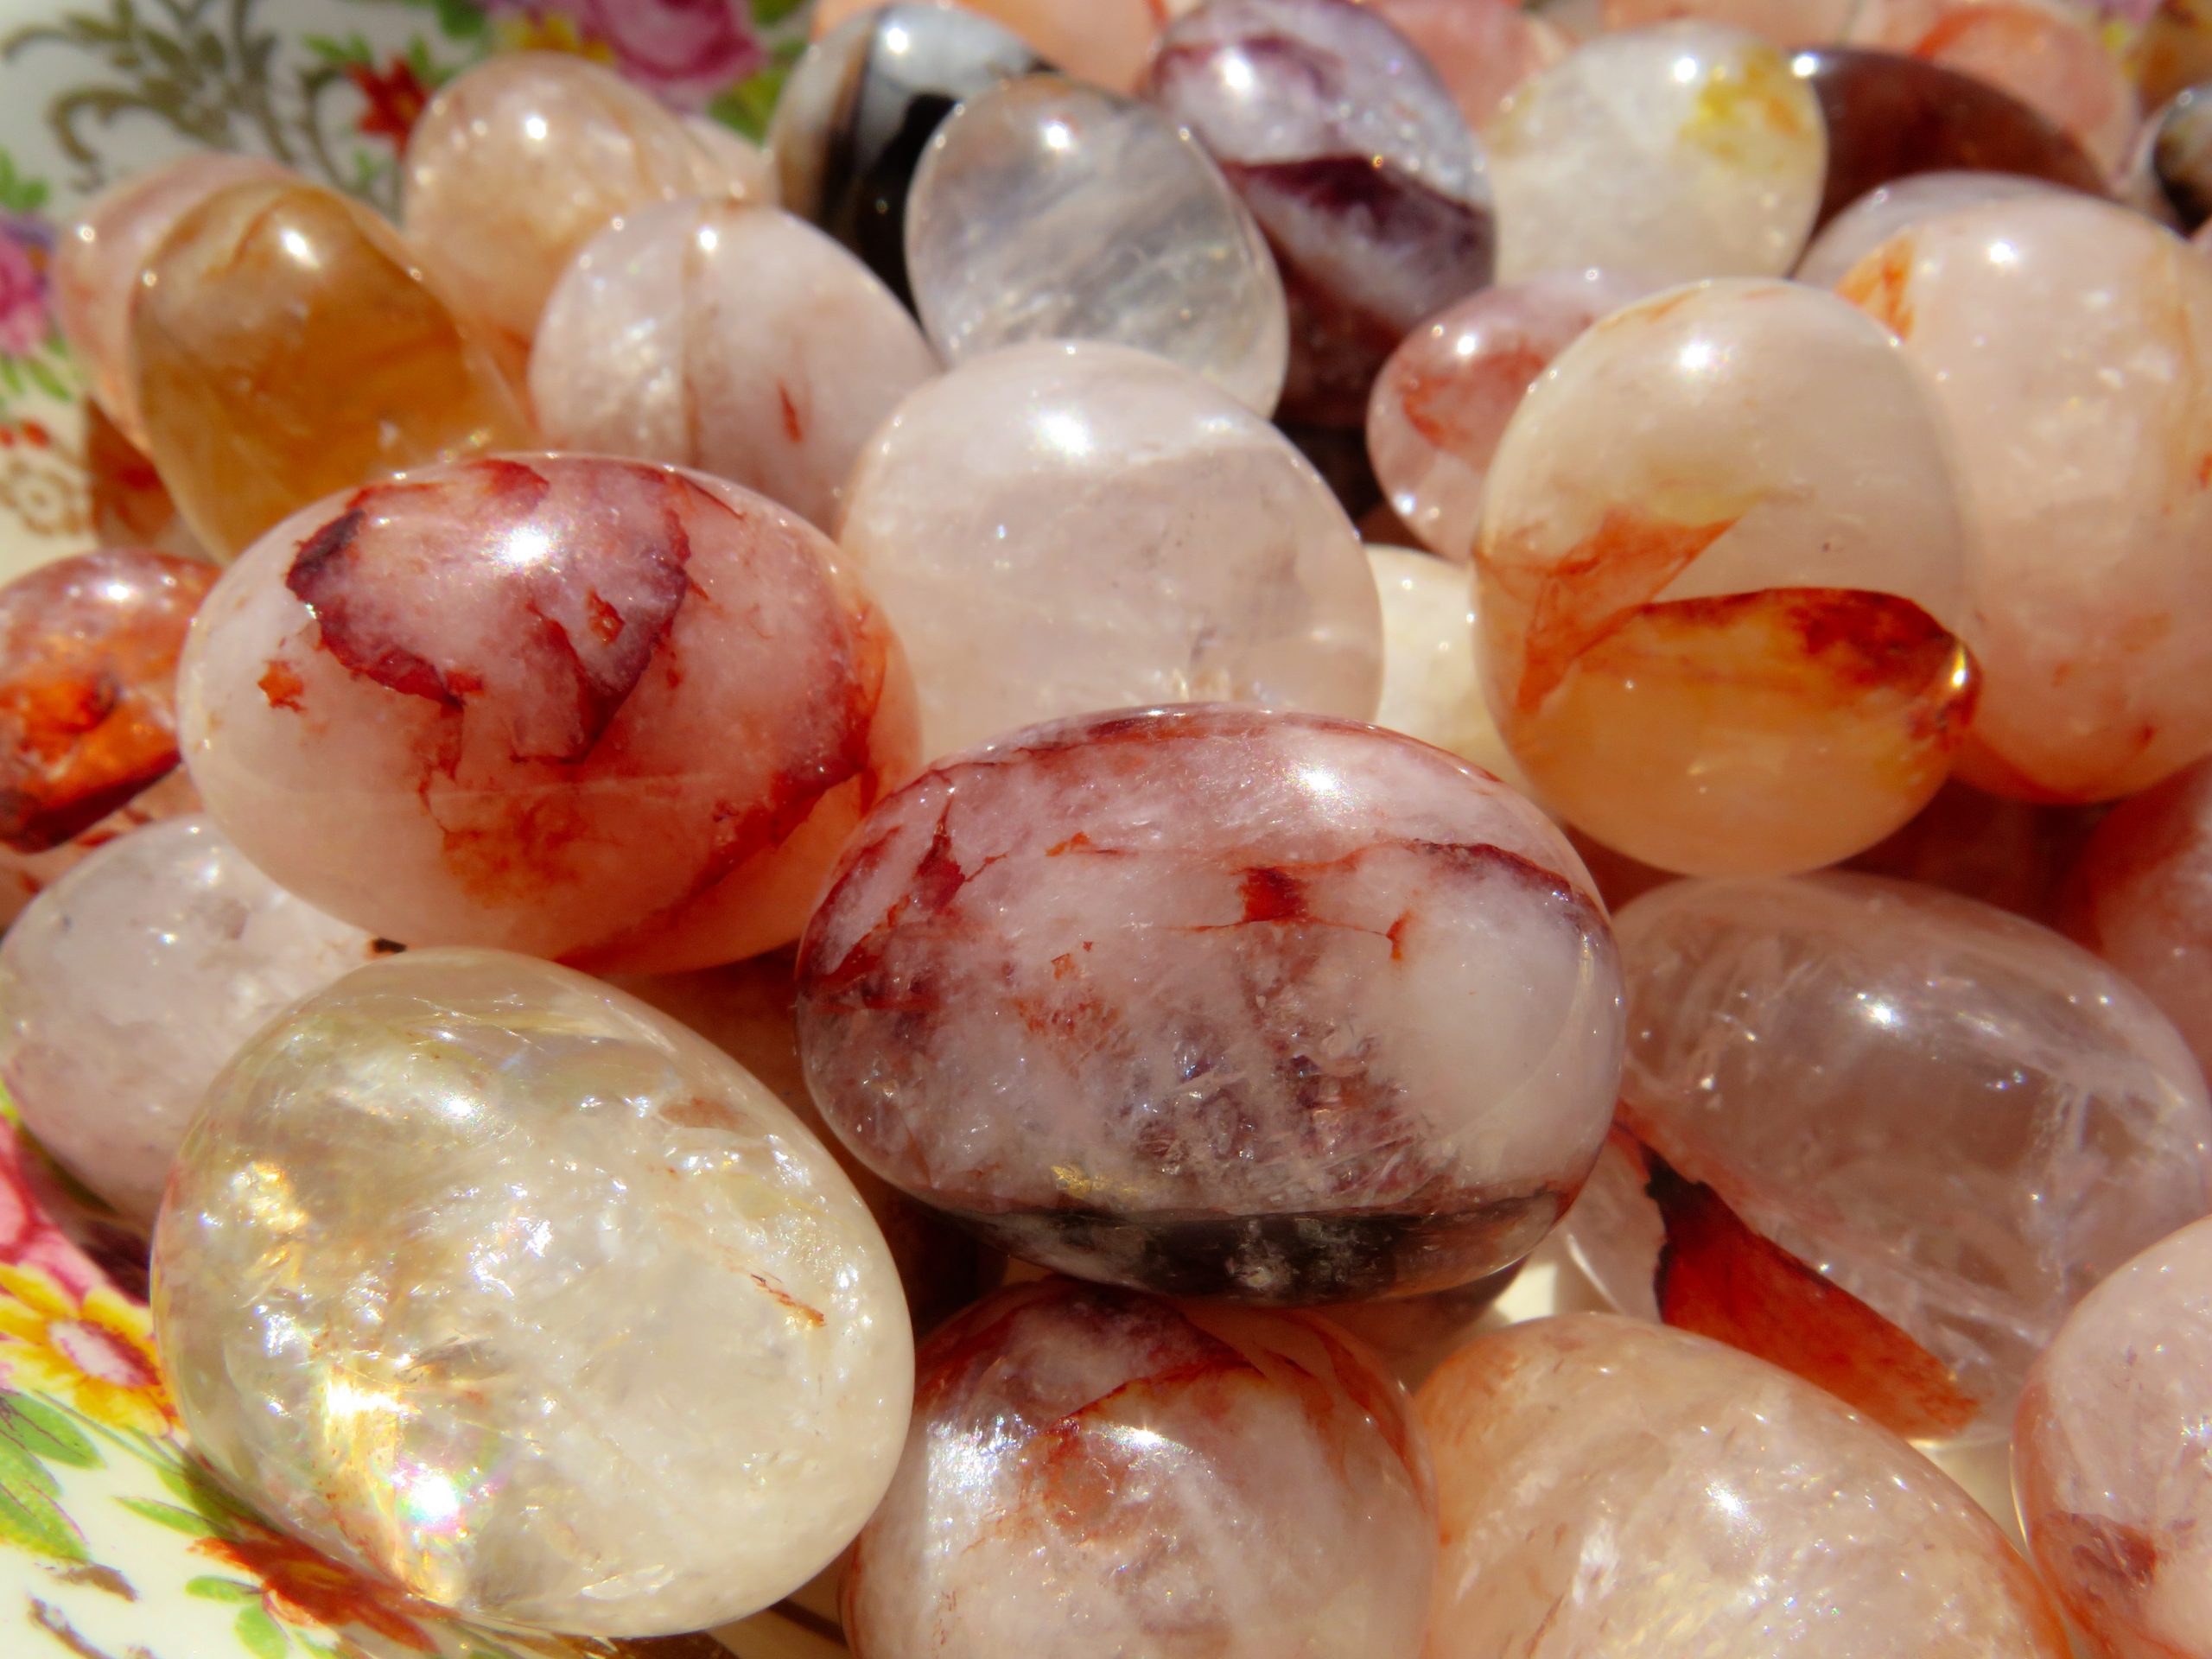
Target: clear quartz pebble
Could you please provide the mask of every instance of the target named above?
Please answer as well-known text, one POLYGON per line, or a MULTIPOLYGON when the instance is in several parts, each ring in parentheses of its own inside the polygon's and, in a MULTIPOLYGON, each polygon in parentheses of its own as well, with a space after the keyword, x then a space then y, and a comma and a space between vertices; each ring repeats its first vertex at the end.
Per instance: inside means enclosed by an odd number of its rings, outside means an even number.
MULTIPOLYGON (((1166 20, 1189 9, 1192 0, 958 0, 959 7, 990 20, 1025 41, 1046 60, 1073 76, 1114 91, 1126 92, 1137 81, 1157 31, 1166 20)), ((812 28, 818 40, 851 19, 875 10, 880 0, 816 0, 812 28)))
POLYGON ((1432 1478, 1405 1395, 1359 1346, 1315 1315, 1205 1306, 1057 1280, 1014 1287, 968 1311, 923 1349, 914 1427, 892 1491, 861 1535, 844 1586, 845 1630, 858 1658, 1090 1659, 1103 1654, 1221 1659, 1416 1659, 1437 1551, 1432 1478))
POLYGON ((1476 661, 1477 625, 1466 569, 1427 554, 1395 547, 1370 545, 1366 549, 1383 608, 1384 683, 1375 723, 1446 749, 1484 769, 1524 794, 1529 792, 1524 778, 1501 737, 1484 697, 1476 661))
POLYGON ((1615 1098, 1620 1012, 1610 930, 1579 859, 1537 808, 1484 773, 1428 745, 1354 722, 1217 705, 1096 715, 1031 728, 942 762, 879 807, 851 842, 800 947, 798 1028, 810 1086, 830 1127, 879 1173, 1027 1261, 1155 1291, 1282 1305, 1447 1289, 1510 1265, 1536 1244, 1571 1200, 1605 1133, 1615 1098))
POLYGON ((2119 206, 2064 192, 1985 205, 1922 222, 1883 243, 1846 276, 1838 290, 1891 330, 1941 407, 1976 542, 1973 596, 1980 619, 1974 644, 1983 688, 1959 772, 1980 787, 2045 801, 2094 801, 2139 791, 2212 750, 2212 563, 2201 556, 2212 531, 2212 402, 2199 392, 2212 378, 2212 267, 2171 232, 2119 206))
POLYGON ((1198 376, 1149 353, 1095 342, 1033 342, 988 353, 919 388, 874 437, 848 483, 838 539, 907 651, 920 696, 925 755, 941 755, 1041 717, 1155 702, 1243 700, 1363 718, 1373 715, 1382 671, 1379 607, 1356 532, 1319 476, 1281 433, 1198 376))
POLYGON ((1501 228, 1498 276, 1511 282, 1553 270, 1598 267, 1643 271, 1662 283, 1721 276, 1778 275, 1789 270, 1804 247, 1822 197, 1828 145, 1816 96, 1791 73, 1784 53, 1741 29, 1711 22, 1680 22, 1599 36, 1514 92, 1484 133, 1501 228))
POLYGON ((690 466, 761 493, 817 526, 834 524, 839 493, 864 443, 906 394, 938 372, 937 360, 904 307, 859 261, 810 225, 781 210, 730 200, 692 198, 639 210, 587 243, 548 298, 531 352, 529 385, 543 436, 551 447, 690 466))
POLYGON ((795 1590, 839 1553, 874 1509, 896 1465, 909 1409, 912 1351, 894 1266, 870 1215, 829 1154, 766 1089, 704 1040, 623 994, 553 964, 493 951, 415 951, 355 970, 257 1035, 219 1076, 183 1145, 155 1241, 152 1309, 164 1367, 196 1452, 266 1515, 338 1560, 462 1613, 527 1628, 613 1637, 685 1632, 743 1616, 795 1590))
POLYGON ((1444 1537, 1426 1659, 1592 1659, 1629 1653, 1649 1659, 1804 1654, 1834 1659, 2065 1659, 2069 1649, 2056 1607, 1994 1521, 1957 1484, 1911 1447, 1785 1372, 1714 1343, 1599 1313, 1521 1323, 1465 1346, 1424 1383, 1416 1401, 1436 1468, 1444 1537))
POLYGON ((38 895, 0 941, 0 1078, 39 1143, 133 1225, 150 1230, 176 1149, 208 1086, 233 1052, 282 1008, 377 956, 379 945, 367 933, 322 914, 268 880, 204 817, 179 817, 149 825, 105 845, 38 895))
POLYGON ((1213 162, 1189 134, 1145 105, 1053 76, 1032 76, 976 94, 938 126, 914 175, 905 223, 907 270, 924 327, 947 362, 957 364, 999 346, 1033 340, 1096 340, 1151 351, 1202 375, 1262 416, 1272 411, 1282 387, 1289 346, 1283 288, 1264 239, 1213 162))
POLYGON ((2110 968, 2050 930, 1936 889, 1863 875, 1835 874, 1760 881, 1676 883, 1640 897, 1617 914, 1629 1000, 1629 1050, 1616 1131, 1567 1228, 1573 1247, 1617 1307, 1729 1341, 1807 1376, 1898 1432, 1928 1441, 2001 1440, 2029 1365, 2084 1293, 2144 1246, 2212 1209, 2212 1111, 2201 1073, 2171 1023, 2110 968))
POLYGON ((2212 1653, 2212 1606, 2204 1590, 2212 1560, 2206 1524, 2212 1517, 2212 1221, 2199 1221, 2155 1243, 2097 1286, 2068 1319, 2031 1372, 2016 1421, 2012 1462, 2020 1513, 2032 1552, 2046 1579, 2103 1659, 2202 1659, 2212 1653))

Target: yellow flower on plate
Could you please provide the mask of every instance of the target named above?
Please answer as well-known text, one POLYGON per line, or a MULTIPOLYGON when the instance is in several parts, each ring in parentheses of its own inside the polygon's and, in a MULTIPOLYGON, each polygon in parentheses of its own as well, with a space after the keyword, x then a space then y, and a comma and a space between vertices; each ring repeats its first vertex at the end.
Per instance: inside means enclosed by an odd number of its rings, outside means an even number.
POLYGON ((605 41, 586 38, 574 19, 558 13, 525 14, 501 18, 494 24, 499 42, 505 50, 564 51, 604 63, 613 63, 614 54, 605 41))
POLYGON ((63 1400, 87 1416, 114 1427, 162 1433, 174 1425, 175 1412, 157 1371, 147 1310, 104 1287, 96 1287, 79 1303, 48 1274, 35 1268, 0 1265, 0 1376, 17 1388, 44 1390, 63 1400))

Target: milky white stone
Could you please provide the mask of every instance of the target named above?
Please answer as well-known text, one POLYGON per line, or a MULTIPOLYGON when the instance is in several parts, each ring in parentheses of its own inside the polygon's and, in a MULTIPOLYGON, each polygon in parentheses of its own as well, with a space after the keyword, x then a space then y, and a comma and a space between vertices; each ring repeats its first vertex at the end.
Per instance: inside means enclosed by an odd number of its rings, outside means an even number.
POLYGON ((1475 657, 1477 632, 1470 577, 1465 569, 1427 553, 1373 545, 1366 549, 1382 604, 1385 675, 1376 723, 1436 745, 1477 764, 1526 794, 1526 779, 1499 735, 1483 696, 1475 657))
POLYGON ((1795 280, 1815 286, 1834 288, 1865 256, 1901 231, 1961 209, 2055 192, 2059 187, 2018 175, 1984 171, 1941 171, 1913 175, 1870 191, 1827 223, 1813 239, 1794 274, 1795 280))
POLYGON ((1283 384, 1289 348, 1283 288, 1262 237, 1212 162, 1189 133, 1146 105, 1057 77, 1031 76, 969 98, 938 129, 916 171, 906 216, 906 267, 928 335, 949 362, 960 363, 995 347, 1030 340, 1102 340, 1154 352, 1203 375, 1262 416, 1272 410, 1283 384))
POLYGON ((196 1451, 268 1516, 339 1559, 474 1617, 604 1637, 685 1631, 744 1615, 798 1587, 842 1549, 875 1505, 896 1464, 911 1398, 912 1346, 892 1261, 867 1210, 828 1153, 768 1090, 705 1041, 614 989, 550 964, 488 951, 429 950, 361 968, 260 1034, 221 1075, 183 1147, 155 1243, 153 1312, 164 1366, 196 1451))
POLYGON ((2212 1220, 2185 1227, 2149 1248, 2105 1281, 2073 1312, 2036 1365, 2020 1402, 2012 1452, 2016 1489, 2028 1540, 2049 1583, 2089 1636, 2092 1650, 2110 1659, 2202 1659, 2212 1646, 2212 1220))
POLYGON ((725 200, 685 200, 635 212, 587 244, 548 298, 531 352, 530 388, 543 434, 551 446, 691 466, 760 491, 817 525, 834 523, 839 493, 864 442, 907 393, 937 372, 937 360, 904 308, 858 260, 808 223, 777 209, 725 200))
POLYGON ((1588 1659, 1634 1653, 1641 1659, 1770 1659, 1778 1654, 1860 1659, 2063 1659, 2069 1649, 2056 1607, 1993 1521, 1951 1479, 1903 1442, 1782 1370, 1700 1338, 1598 1313, 1522 1323, 1465 1346, 1425 1383, 1416 1401, 1437 1470, 1444 1540, 1426 1659, 1588 1659))
POLYGON ((0 1077, 40 1143, 129 1220, 150 1228, 175 1152, 210 1082, 238 1046, 283 1007, 372 958, 377 950, 370 935, 323 915, 268 880, 203 817, 157 823, 109 842, 41 893, 0 940, 0 1077))
POLYGON ((1510 282, 1548 270, 1611 266, 1673 282, 1712 276, 1782 274, 1803 249, 1822 194, 1827 146, 1818 102, 1811 90, 1792 76, 1783 54, 1744 30, 1716 23, 1681 22, 1601 36, 1518 87, 1484 131, 1501 229, 1499 276, 1510 282))
MULTIPOLYGON (((2172 1027, 2149 1001, 2097 958, 2034 923, 1932 889, 1858 874, 1777 880, 1678 883, 1646 894, 1618 912, 1630 1002, 1630 1047, 1618 1121, 1686 1181, 1706 1184, 1743 1224, 1867 1306, 1938 1363, 1922 1399, 1905 1402, 1928 1437, 2001 1438, 2027 1368, 2075 1301, 2139 1249, 2212 1209, 2212 1112, 2198 1069, 2172 1027)), ((1575 1249, 1618 1307, 1653 1318, 1661 1213, 1618 1144, 1609 1147, 1567 1227, 1575 1249)), ((1804 1303, 1735 1316, 1735 1337, 1756 1349, 1830 1315, 1804 1303)))
POLYGON ((982 357, 918 389, 868 444, 849 484, 838 537, 904 645, 920 693, 925 753, 938 755, 1045 716, 1158 702, 1244 700, 1369 718, 1381 681, 1380 609, 1356 532, 1319 476, 1276 430, 1187 370, 1125 346, 1034 341, 982 357))
POLYGON ((2212 665, 2212 564, 2201 556, 2212 531, 2212 270, 2172 232, 2125 208, 2069 193, 1986 205, 1925 222, 1887 241, 1846 276, 1840 291, 1891 328, 1927 378, 1953 435, 1959 476, 1976 530, 1975 597, 1982 621, 1975 643, 1985 684, 1961 771, 1971 783, 2034 799, 2096 800, 2138 791, 2212 749, 2212 702, 2202 690, 2212 665))
POLYGON ((727 181, 747 200, 761 205, 776 205, 779 194, 775 161, 768 151, 710 116, 695 115, 683 118, 684 127, 727 181))
POLYGON ((1437 1552, 1432 1479, 1405 1395, 1358 1346, 1317 1316, 1206 1307, 1056 1280, 1014 1287, 969 1311, 924 1349, 913 1432, 890 1494, 861 1536, 844 1586, 846 1632, 859 1659, 1001 1658, 1415 1659, 1437 1552))

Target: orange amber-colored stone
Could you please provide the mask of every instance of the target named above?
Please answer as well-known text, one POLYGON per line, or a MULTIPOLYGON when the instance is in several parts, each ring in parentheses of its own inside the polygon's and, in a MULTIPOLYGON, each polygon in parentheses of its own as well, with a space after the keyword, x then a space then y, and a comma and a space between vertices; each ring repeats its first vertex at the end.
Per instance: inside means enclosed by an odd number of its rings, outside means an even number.
POLYGON ((228 560, 285 514, 330 493, 414 466, 530 443, 531 428, 477 326, 458 315, 422 276, 399 236, 369 210, 321 187, 278 179, 238 184, 216 193, 182 219, 149 264, 131 318, 132 385, 153 461, 189 524, 212 554, 228 560))

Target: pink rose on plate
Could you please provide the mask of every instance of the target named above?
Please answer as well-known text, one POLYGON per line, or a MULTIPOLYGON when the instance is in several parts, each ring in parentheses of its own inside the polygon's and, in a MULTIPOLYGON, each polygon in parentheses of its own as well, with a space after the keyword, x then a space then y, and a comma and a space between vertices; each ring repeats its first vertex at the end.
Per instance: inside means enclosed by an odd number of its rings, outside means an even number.
POLYGON ((699 110, 718 92, 751 75, 766 62, 766 55, 753 35, 745 0, 559 0, 550 5, 530 0, 493 0, 488 10, 541 20, 558 16, 571 22, 586 45, 607 49, 623 74, 679 109, 699 110))
POLYGON ((51 236, 41 227, 28 219, 0 215, 0 353, 21 356, 35 352, 47 339, 50 327, 44 277, 51 236))

